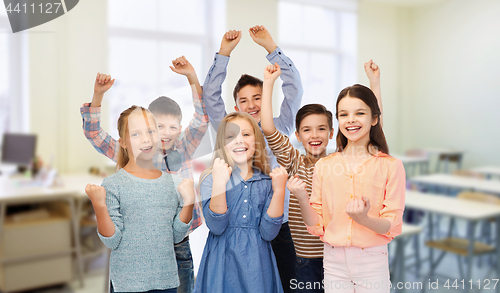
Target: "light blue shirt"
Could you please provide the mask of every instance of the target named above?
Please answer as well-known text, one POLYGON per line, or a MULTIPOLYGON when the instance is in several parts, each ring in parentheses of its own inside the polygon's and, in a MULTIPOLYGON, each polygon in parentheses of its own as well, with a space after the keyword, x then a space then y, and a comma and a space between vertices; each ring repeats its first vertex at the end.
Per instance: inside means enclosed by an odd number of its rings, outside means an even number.
POLYGON ((213 179, 211 173, 201 183, 200 188, 203 205, 203 212, 207 226, 210 232, 206 242, 195 286, 194 293, 209 292, 227 293, 250 292, 283 292, 276 261, 270 242, 278 234, 281 227, 283 216, 272 218, 266 213, 273 195, 271 183, 271 178, 255 169, 252 177, 245 181, 239 174, 239 169, 236 165, 226 186, 226 195, 227 211, 223 214, 214 213, 209 207, 212 194, 213 179))
MULTIPOLYGON (((266 57, 271 64, 277 63, 281 68, 282 90, 284 95, 284 99, 280 108, 280 115, 274 118, 275 127, 283 134, 290 136, 294 129, 296 113, 300 107, 303 91, 300 75, 292 60, 286 56, 279 47, 276 50, 266 56, 266 57)), ((227 115, 222 97, 222 84, 226 78, 227 66, 230 58, 216 53, 214 60, 205 80, 203 88, 204 93, 203 98, 206 109, 212 124, 217 128, 224 117, 227 115)), ((266 150, 270 159, 271 166, 273 169, 280 166, 271 150, 266 145, 266 150)), ((290 194, 286 188, 284 212, 284 222, 288 222, 288 209, 290 194)))
POLYGON ((110 279, 116 292, 140 292, 175 288, 179 286, 178 270, 174 250, 174 244, 183 240, 191 224, 182 222, 179 217, 182 206, 171 175, 165 172, 157 179, 141 179, 121 169, 114 174, 104 179, 102 185, 106 191, 106 203, 109 214, 115 226, 115 233, 110 237, 105 237, 98 233, 99 237, 106 246, 112 250, 110 258, 110 279))

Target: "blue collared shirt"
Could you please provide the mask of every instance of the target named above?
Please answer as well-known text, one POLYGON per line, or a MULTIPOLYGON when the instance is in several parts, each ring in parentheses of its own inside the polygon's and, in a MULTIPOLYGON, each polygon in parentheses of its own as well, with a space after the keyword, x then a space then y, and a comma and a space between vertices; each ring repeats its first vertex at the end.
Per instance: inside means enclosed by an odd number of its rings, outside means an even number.
MULTIPOLYGON (((289 135, 294 131, 295 117, 297 112, 300 107, 303 91, 300 75, 292 60, 286 56, 278 46, 277 49, 266 56, 271 64, 277 63, 281 68, 282 90, 284 95, 284 99, 280 108, 280 115, 274 118, 275 127, 283 134, 289 135)), ((203 88, 204 92, 203 99, 208 115, 215 128, 217 128, 223 118, 227 115, 222 97, 222 84, 226 78, 227 68, 229 57, 216 53, 213 63, 207 75, 203 88)), ((271 150, 267 146, 266 148, 271 165, 273 169, 280 166, 271 150)), ((288 208, 290 193, 286 188, 284 212, 284 222, 288 222, 288 208)))

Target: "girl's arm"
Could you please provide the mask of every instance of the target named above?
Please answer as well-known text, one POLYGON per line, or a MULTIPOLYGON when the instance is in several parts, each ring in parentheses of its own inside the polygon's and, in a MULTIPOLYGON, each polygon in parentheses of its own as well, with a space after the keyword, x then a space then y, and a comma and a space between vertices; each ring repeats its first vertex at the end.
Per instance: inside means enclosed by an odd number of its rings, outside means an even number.
POLYGON ((379 107, 381 112, 381 116, 379 118, 381 127, 383 127, 383 111, 381 94, 380 81, 380 69, 377 64, 376 64, 371 60, 364 64, 364 68, 368 78, 369 78, 370 83, 370 87, 375 96, 376 96, 378 104, 379 107))
POLYGON ((377 217, 372 217, 367 215, 370 208, 370 203, 369 199, 363 196, 362 199, 357 199, 349 202, 346 207, 346 211, 348 215, 352 218, 352 220, 361 225, 362 225, 378 234, 384 234, 388 232, 391 226, 390 222, 386 219, 377 217))
POLYGON ((96 216, 98 228, 98 234, 105 246, 113 250, 118 248, 122 238, 123 222, 123 218, 120 212, 116 189, 112 184, 108 184, 105 179, 103 182, 103 186, 87 185, 85 190, 92 203, 96 216))
POLYGON ((379 213, 379 217, 372 217, 367 215, 370 205, 369 199, 363 196, 363 200, 357 200, 350 202, 346 208, 346 211, 353 220, 362 225, 379 234, 383 234, 392 239, 393 238, 401 233, 402 225, 402 219, 405 201, 405 189, 406 181, 404 168, 402 162, 398 160, 395 160, 389 164, 389 171, 385 194, 382 210, 379 213))
POLYGON ((261 115, 261 125, 264 135, 269 135, 273 134, 276 130, 273 117, 272 102, 272 97, 273 87, 276 80, 281 73, 281 69, 277 63, 274 65, 269 65, 265 68, 264 73, 264 78, 262 94, 261 115))
POLYGON ((280 167, 273 170, 270 175, 272 179, 271 187, 268 191, 264 208, 265 213, 262 216, 260 221, 259 230, 262 238, 266 241, 271 241, 278 235, 283 221, 283 211, 285 192, 285 186, 287 174, 284 168, 280 167))
POLYGON ((232 168, 222 159, 216 158, 214 161, 212 168, 212 174, 213 182, 210 203, 209 207, 212 212, 220 214, 223 214, 227 212, 226 189, 226 185, 232 172, 232 168))
POLYGON ((177 189, 181 195, 183 199, 183 203, 181 211, 179 216, 180 220, 184 223, 190 223, 192 219, 193 215, 193 210, 195 199, 194 183, 193 179, 188 179, 184 178, 178 186, 177 189))
MULTIPOLYGON (((212 168, 212 173, 202 180, 200 187, 201 198, 202 198, 203 213, 207 226, 212 234, 217 235, 223 234, 228 224, 229 216, 225 192, 226 194, 226 185, 220 187, 219 184, 221 183, 220 174, 214 174, 214 168, 212 168), (214 184, 214 182, 218 182, 218 184, 214 184)), ((217 158, 212 165, 220 169, 221 165, 225 167, 224 161, 217 158)), ((230 172, 231 168, 226 168, 226 172, 230 172)))
POLYGON ((177 187, 178 192, 179 192, 183 199, 183 202, 179 202, 176 212, 176 216, 172 224, 174 243, 178 243, 184 239, 192 223, 193 213, 193 207, 195 199, 194 184, 193 179, 183 179, 177 187))
POLYGON ((288 175, 284 167, 280 167, 272 170, 272 172, 268 175, 271 177, 272 181, 273 194, 272 199, 269 206, 267 210, 267 214, 272 218, 279 217, 283 215, 284 207, 284 201, 287 177, 288 175))

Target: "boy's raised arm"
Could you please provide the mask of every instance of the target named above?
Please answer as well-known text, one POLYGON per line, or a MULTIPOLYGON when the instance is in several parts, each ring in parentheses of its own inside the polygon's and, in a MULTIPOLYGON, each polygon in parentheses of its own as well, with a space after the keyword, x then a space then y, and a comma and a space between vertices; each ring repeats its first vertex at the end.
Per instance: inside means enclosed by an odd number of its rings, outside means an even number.
POLYGON ((170 66, 171 70, 187 77, 188 81, 192 88, 193 103, 195 110, 195 112, 188 126, 185 130, 182 142, 184 147, 190 156, 195 152, 208 128, 209 117, 202 99, 203 90, 199 83, 194 67, 189 62, 186 57, 182 56, 172 61, 173 66, 170 66))
POLYGON ((280 66, 276 63, 275 65, 269 65, 265 68, 264 73, 264 77, 262 94, 261 117, 261 125, 264 135, 269 135, 273 134, 276 130, 273 117, 272 102, 272 93, 274 84, 277 78, 281 73, 280 66))
POLYGON ((215 55, 213 63, 205 79, 203 87, 204 93, 204 97, 203 97, 207 112, 216 130, 220 122, 226 116, 225 105, 221 95, 222 89, 222 83, 224 82, 227 72, 227 65, 229 61, 229 56, 239 42, 242 36, 241 31, 230 30, 224 34, 219 52, 215 55))
POLYGON ((83 128, 84 134, 97 151, 116 162, 118 157, 119 143, 100 127, 100 123, 101 105, 105 92, 111 88, 115 80, 109 75, 98 73, 95 81, 93 98, 91 103, 84 104, 80 109, 83 120, 83 128))
POLYGON ((278 130, 285 135, 289 135, 293 132, 295 116, 299 108, 300 108, 303 91, 300 75, 294 63, 283 52, 276 44, 268 30, 263 26, 255 26, 249 29, 250 35, 254 41, 265 49, 269 53, 266 57, 272 65, 276 63, 281 67, 282 90, 284 97, 280 110, 280 115, 274 119, 275 125, 278 130))

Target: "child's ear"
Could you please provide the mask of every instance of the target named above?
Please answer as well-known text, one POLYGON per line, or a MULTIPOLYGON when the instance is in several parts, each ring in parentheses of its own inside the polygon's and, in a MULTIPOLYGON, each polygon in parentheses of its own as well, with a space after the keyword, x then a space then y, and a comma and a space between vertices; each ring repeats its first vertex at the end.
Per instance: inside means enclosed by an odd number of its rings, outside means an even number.
POLYGON ((376 116, 372 119, 372 124, 370 125, 375 126, 379 121, 379 115, 374 115, 376 116))
POLYGON ((301 141, 298 131, 295 131, 296 139, 297 137, 298 142, 302 142, 301 141))
POLYGON ((329 139, 332 139, 334 134, 334 129, 332 128, 330 132, 329 139))
POLYGON ((120 137, 118 141, 120 145, 120 146, 125 149, 127 148, 125 141, 121 138, 120 137))
POLYGON ((182 130, 182 125, 179 125, 178 133, 177 136, 179 136, 181 134, 182 130))
POLYGON ((239 108, 237 107, 239 106, 236 106, 234 107, 235 111, 240 112, 239 108))

